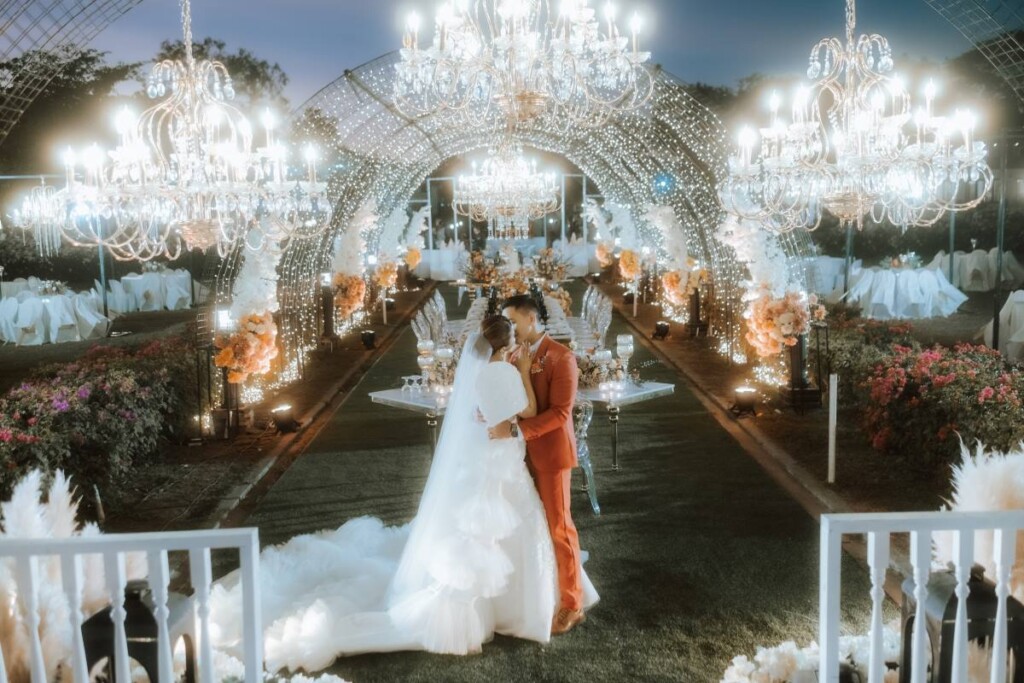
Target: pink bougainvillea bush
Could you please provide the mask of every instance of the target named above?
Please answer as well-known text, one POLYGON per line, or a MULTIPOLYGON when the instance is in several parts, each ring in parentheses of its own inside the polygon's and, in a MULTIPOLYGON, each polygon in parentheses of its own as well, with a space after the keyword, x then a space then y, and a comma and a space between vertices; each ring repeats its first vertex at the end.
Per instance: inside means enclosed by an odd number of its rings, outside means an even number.
POLYGON ((35 468, 51 473, 61 468, 84 486, 107 483, 125 475, 133 463, 156 454, 162 439, 181 435, 195 409, 194 350, 183 340, 156 341, 139 347, 96 346, 74 362, 42 368, 0 398, 0 497, 8 495, 14 482, 35 468))

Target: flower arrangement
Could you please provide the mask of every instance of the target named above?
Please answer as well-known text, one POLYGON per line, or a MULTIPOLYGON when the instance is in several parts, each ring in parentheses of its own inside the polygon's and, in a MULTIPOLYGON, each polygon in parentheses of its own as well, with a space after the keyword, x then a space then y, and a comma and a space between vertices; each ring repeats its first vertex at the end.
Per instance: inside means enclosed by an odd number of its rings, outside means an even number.
POLYGON ((67 289, 67 286, 65 282, 58 280, 42 280, 38 292, 41 295, 63 295, 67 289))
POLYGON ((613 359, 609 362, 602 364, 595 361, 592 356, 580 354, 576 356, 578 373, 578 387, 583 388, 594 388, 607 381, 622 381, 626 379, 626 373, 619 359, 613 359))
MULTIPOLYGON (((816 680, 820 657, 819 646, 815 643, 801 649, 794 641, 787 641, 773 648, 757 647, 753 660, 745 656, 735 657, 724 673, 721 683, 788 683, 799 680, 816 680)), ((839 659, 859 672, 862 679, 866 679, 870 658, 871 647, 870 636, 841 636, 839 640, 839 659)), ((898 662, 900 642, 898 623, 892 623, 883 628, 883 654, 886 662, 898 662)), ((899 678, 894 670, 886 673, 885 683, 895 683, 899 678)))
POLYGON ((808 332, 810 320, 809 302, 803 293, 789 291, 780 299, 775 297, 766 289, 762 289, 760 296, 750 302, 744 316, 747 321, 748 331, 745 337, 760 357, 768 357, 778 355, 786 347, 795 346, 800 336, 808 332))
POLYGON ((422 251, 417 247, 410 246, 406 252, 404 257, 405 263, 409 270, 412 271, 422 262, 422 251))
POLYGON ((378 287, 385 290, 390 289, 396 286, 397 282, 398 267, 396 263, 391 261, 378 264, 374 274, 374 280, 378 287))
POLYGON ((573 302, 570 294, 564 289, 552 286, 547 288, 546 295, 558 302, 566 317, 571 317, 572 313, 572 304, 573 302))
POLYGON ((642 265, 639 257, 635 251, 628 249, 622 251, 619 260, 619 271, 621 276, 624 280, 631 281, 638 279, 642 271, 642 265))
POLYGON ((334 275, 332 283, 334 290, 334 305, 339 317, 343 319, 348 319, 355 313, 363 308, 366 292, 366 283, 362 276, 354 275, 347 275, 339 273, 334 275))
POLYGON ((495 283, 500 298, 504 300, 516 295, 522 294, 526 294, 530 292, 529 272, 525 270, 521 270, 500 276, 495 283))
POLYGON ((533 257, 533 267, 538 277, 555 281, 561 281, 567 279, 568 275, 569 262, 565 259, 561 253, 551 248, 545 248, 533 257))
POLYGON ((613 246, 607 242, 598 242, 595 251, 595 257, 602 268, 606 268, 610 266, 614 263, 613 246))
POLYGON ((278 349, 276 344, 277 328, 270 313, 251 314, 242 318, 239 324, 239 331, 229 335, 220 335, 215 340, 215 346, 219 351, 214 360, 216 366, 228 369, 228 382, 234 384, 244 383, 250 374, 265 374, 271 370, 271 361, 278 355, 278 349))
POLYGON ((467 282, 489 284, 493 282, 497 275, 497 268, 494 262, 486 257, 485 253, 478 251, 474 251, 470 253, 468 258, 464 265, 463 270, 467 282))
POLYGON ((708 283, 710 279, 707 269, 698 266, 694 259, 688 259, 688 270, 673 270, 665 273, 662 277, 662 284, 667 298, 673 306, 680 307, 685 305, 690 296, 702 286, 708 283))

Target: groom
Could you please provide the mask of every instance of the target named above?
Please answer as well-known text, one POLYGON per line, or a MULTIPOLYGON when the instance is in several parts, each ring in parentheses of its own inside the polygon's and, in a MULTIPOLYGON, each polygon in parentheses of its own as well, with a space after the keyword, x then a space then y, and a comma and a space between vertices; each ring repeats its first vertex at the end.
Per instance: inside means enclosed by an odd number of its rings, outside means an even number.
POLYGON ((553 620, 552 634, 566 633, 586 618, 582 608, 581 563, 578 535, 570 514, 570 470, 577 465, 575 436, 572 415, 578 380, 576 360, 572 352, 546 335, 539 327, 539 309, 533 298, 527 294, 510 297, 504 304, 503 315, 514 323, 517 342, 529 344, 532 361, 530 374, 537 401, 536 417, 519 419, 517 424, 503 422, 490 429, 491 439, 515 437, 521 431, 527 445, 527 463, 544 507, 554 548, 558 571, 561 605, 553 620))

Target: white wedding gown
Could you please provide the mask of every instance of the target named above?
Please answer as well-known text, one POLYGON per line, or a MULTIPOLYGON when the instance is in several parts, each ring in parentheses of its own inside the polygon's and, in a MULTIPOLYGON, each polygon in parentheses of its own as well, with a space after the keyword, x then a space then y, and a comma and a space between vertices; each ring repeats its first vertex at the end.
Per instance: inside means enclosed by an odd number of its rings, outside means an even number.
MULTIPOLYGON (((380 520, 368 517, 353 519, 336 530, 300 536, 260 554, 260 577, 266 669, 272 673, 281 669, 315 671, 328 667, 339 655, 409 650, 454 654, 475 653, 496 633, 548 643, 551 622, 558 605, 557 569, 544 510, 525 463, 525 444, 521 439, 487 440, 486 425, 476 422, 477 408, 490 425, 515 416, 528 402, 518 369, 505 362, 488 363, 490 350, 476 334, 466 342, 438 446, 416 518, 404 527, 385 527, 380 520)), ((235 655, 241 639, 240 591, 233 573, 214 585, 210 629, 217 648, 235 655)), ((583 571, 584 603, 587 608, 597 602, 597 593, 583 571)))

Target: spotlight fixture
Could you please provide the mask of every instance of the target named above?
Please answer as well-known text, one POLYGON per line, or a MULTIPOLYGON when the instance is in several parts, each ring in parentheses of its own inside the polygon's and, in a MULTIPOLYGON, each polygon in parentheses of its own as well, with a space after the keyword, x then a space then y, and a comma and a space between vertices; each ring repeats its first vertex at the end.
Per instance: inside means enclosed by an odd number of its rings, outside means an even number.
POLYGON ((670 332, 670 323, 666 321, 658 321, 655 326, 655 331, 652 338, 656 340, 663 340, 667 338, 670 332))
POLYGON ((734 403, 730 410, 737 418, 748 415, 756 418, 756 413, 757 393, 755 388, 748 386, 741 386, 734 389, 734 403))
POLYGON ((285 404, 277 407, 271 411, 271 416, 277 430, 281 433, 290 433, 296 431, 300 424, 295 420, 292 405, 285 404))
POLYGON ((375 349, 376 335, 375 331, 371 330, 364 330, 361 334, 361 340, 365 349, 370 350, 375 349))

